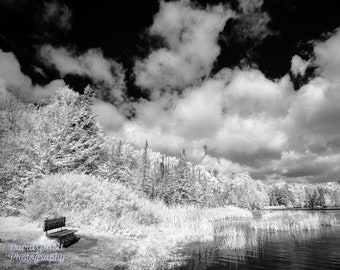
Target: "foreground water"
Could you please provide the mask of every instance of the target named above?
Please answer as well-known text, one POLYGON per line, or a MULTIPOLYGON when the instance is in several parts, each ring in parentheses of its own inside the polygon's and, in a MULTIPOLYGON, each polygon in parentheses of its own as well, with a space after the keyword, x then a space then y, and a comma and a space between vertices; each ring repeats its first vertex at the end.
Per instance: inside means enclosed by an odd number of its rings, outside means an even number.
MULTIPOLYGON (((205 243, 192 243, 181 250, 181 253, 188 258, 185 265, 176 269, 180 270, 228 269, 313 269, 340 269, 340 224, 330 227, 323 227, 319 230, 306 231, 300 232, 261 232, 250 229, 249 225, 250 221, 244 220, 244 221, 217 223, 215 225, 215 237, 214 241, 205 243), (220 236, 223 230, 223 237, 220 236), (229 238, 233 235, 233 239, 229 238)), ((340 221, 340 210, 324 211, 328 214, 334 214, 340 221)))

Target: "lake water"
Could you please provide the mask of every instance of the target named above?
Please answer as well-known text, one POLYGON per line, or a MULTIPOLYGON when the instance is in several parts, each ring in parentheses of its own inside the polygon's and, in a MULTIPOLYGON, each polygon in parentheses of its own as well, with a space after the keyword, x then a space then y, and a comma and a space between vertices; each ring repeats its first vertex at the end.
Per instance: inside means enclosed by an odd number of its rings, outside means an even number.
MULTIPOLYGON (((323 227, 319 230, 306 231, 300 232, 269 232, 257 231, 250 229, 249 225, 250 221, 244 220, 245 221, 227 222, 219 222, 215 224, 217 232, 222 230, 227 233, 222 237, 216 234, 214 241, 205 243, 193 243, 184 248, 181 253, 188 257, 186 264, 178 268, 178 270, 233 269, 237 270, 248 269, 340 269, 340 224, 330 227, 323 227), (225 235, 234 235, 234 239, 229 239, 225 235), (228 234, 228 230, 233 233, 228 234)), ((334 214, 340 221, 340 210, 322 211, 328 214, 334 214)))

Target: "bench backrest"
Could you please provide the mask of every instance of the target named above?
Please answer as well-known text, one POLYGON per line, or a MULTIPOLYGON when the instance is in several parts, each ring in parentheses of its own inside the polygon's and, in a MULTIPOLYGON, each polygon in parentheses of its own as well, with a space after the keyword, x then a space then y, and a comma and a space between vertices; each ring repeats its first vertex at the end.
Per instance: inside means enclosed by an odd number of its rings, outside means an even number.
POLYGON ((66 222, 66 217, 59 217, 61 218, 50 219, 46 219, 44 222, 44 231, 48 231, 54 229, 62 227, 64 227, 66 222))

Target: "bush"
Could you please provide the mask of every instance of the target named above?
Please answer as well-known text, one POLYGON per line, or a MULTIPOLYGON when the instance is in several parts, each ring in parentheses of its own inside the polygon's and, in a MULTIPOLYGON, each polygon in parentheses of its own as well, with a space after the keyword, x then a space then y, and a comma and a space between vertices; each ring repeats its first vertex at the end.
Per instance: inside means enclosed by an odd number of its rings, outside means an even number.
POLYGON ((148 225, 159 222, 159 218, 149 207, 150 203, 119 183, 114 183, 88 175, 68 174, 62 175, 52 175, 36 181, 28 190, 25 195, 25 203, 27 215, 34 220, 41 220, 58 216, 66 216, 69 224, 81 226, 87 225, 100 231, 114 231, 123 222, 142 224, 147 223, 148 225))

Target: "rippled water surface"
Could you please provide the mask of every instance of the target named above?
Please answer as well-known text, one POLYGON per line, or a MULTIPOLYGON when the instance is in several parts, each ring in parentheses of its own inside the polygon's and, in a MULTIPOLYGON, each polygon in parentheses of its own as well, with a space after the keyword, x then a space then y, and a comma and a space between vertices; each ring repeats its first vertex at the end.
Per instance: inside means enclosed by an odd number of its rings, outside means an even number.
MULTIPOLYGON (((215 224, 216 232, 223 230, 226 234, 222 237, 217 233, 213 242, 203 243, 193 243, 182 250, 182 253, 188 257, 187 264, 179 268, 180 270, 227 269, 336 269, 340 270, 340 224, 330 227, 323 227, 319 230, 296 232, 257 232, 249 227, 249 221, 237 221, 239 222, 219 223, 215 224), (228 235, 236 235, 238 236, 234 239, 228 239, 228 235)), ((335 214, 339 222, 340 219, 340 210, 333 211, 324 211, 328 214, 335 214)))

